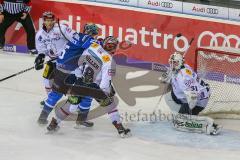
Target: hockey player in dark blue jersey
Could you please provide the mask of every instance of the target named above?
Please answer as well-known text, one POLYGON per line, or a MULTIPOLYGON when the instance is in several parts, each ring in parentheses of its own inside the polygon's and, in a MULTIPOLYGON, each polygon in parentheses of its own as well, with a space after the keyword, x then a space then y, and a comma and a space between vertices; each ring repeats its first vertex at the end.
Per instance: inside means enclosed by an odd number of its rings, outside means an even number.
MULTIPOLYGON (((57 81, 60 81, 64 74, 68 74, 72 72, 78 65, 77 61, 82 54, 84 50, 90 46, 94 41, 97 41, 95 39, 98 34, 98 28, 95 24, 89 23, 84 26, 84 28, 83 33, 75 33, 72 38, 67 41, 69 41, 66 45, 64 50, 63 50, 58 54, 59 56, 57 60, 56 67, 56 69, 50 73, 45 74, 49 74, 49 78, 52 79, 51 77, 56 76, 57 81)), ((41 113, 38 119, 38 123, 41 124, 46 124, 48 123, 47 119, 50 113, 53 109, 56 104, 61 98, 63 94, 67 94, 64 83, 59 89, 57 85, 55 87, 54 82, 53 83, 53 91, 48 94, 48 97, 43 108, 41 113)), ((87 114, 90 108, 92 100, 93 99, 89 97, 85 97, 81 99, 81 102, 79 106, 80 111, 82 111, 87 114)), ((84 125, 88 127, 93 126, 93 122, 85 122, 81 125, 84 125)), ((78 104, 79 102, 73 100, 77 98, 78 97, 70 97, 69 100, 74 102, 71 103, 78 104)), ((37 61, 35 61, 35 66, 36 65, 42 65, 37 63, 39 61, 37 61)), ((45 60, 39 60, 41 63, 45 60)))

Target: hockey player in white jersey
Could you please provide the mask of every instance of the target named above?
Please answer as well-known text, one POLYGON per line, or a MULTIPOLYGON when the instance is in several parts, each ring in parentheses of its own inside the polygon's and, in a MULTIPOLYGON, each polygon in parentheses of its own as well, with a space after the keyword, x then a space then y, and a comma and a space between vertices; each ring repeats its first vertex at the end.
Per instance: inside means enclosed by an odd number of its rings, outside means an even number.
POLYGON ((174 127, 180 130, 187 131, 198 132, 202 132, 213 135, 218 134, 220 130, 220 126, 214 123, 213 124, 213 119, 209 118, 210 117, 197 116, 207 105, 208 101, 210 97, 210 86, 198 77, 198 76, 192 69, 189 65, 185 64, 184 58, 181 53, 176 52, 171 55, 169 60, 170 68, 170 82, 172 86, 171 96, 174 102, 180 105, 180 109, 178 113, 174 117, 174 127), (191 116, 184 116, 189 115, 191 116))
MULTIPOLYGON (((51 91, 48 95, 47 99, 44 101, 44 105, 37 122, 41 125, 47 124, 48 122, 47 118, 55 106, 56 103, 61 99, 63 95, 67 94, 64 92, 54 90, 54 75, 59 78, 65 78, 61 75, 56 73, 63 73, 58 69, 64 70, 64 72, 70 72, 77 67, 77 63, 78 57, 80 57, 84 50, 90 46, 91 41, 95 41, 94 39, 98 34, 98 28, 95 24, 91 23, 84 24, 83 33, 78 33, 66 28, 64 32, 60 24, 58 33, 65 38, 65 42, 64 46, 58 46, 65 49, 60 49, 56 51, 58 57, 56 60, 56 68, 54 63, 51 67, 47 66, 44 72, 44 76, 52 83, 51 87, 51 91), (60 67, 65 67, 63 68, 60 67)), ((83 97, 79 105, 79 108, 82 109, 90 108, 92 100, 92 98, 88 97, 83 97)), ((35 69, 42 69, 44 60, 45 59, 45 55, 39 52, 39 56, 35 59, 35 69)), ((94 123, 87 121, 80 124, 88 127, 92 127, 94 123)), ((52 25, 48 33, 51 33, 50 30, 55 28, 52 25)), ((51 21, 51 15, 50 18, 51 21)), ((51 36, 50 39, 51 41, 51 36)), ((71 95, 70 98, 71 100, 71 95)))
MULTIPOLYGON (((118 111, 116 102, 114 100, 114 94, 111 94, 114 92, 111 83, 112 77, 115 73, 115 68, 111 54, 115 54, 114 53, 118 45, 118 40, 111 36, 104 38, 103 44, 103 48, 100 44, 94 42, 89 48, 84 51, 78 62, 79 67, 76 68, 73 74, 70 75, 66 78, 65 83, 72 86, 68 92, 69 93, 77 96, 81 99, 82 96, 91 96, 95 98, 99 103, 103 107, 107 107, 111 106, 111 111, 107 112, 113 124, 121 137, 126 137, 130 135, 130 129, 124 128, 122 124, 120 119, 120 115, 118 111), (81 87, 82 86, 87 87, 91 89, 99 89, 100 91, 95 90, 99 93, 94 93, 95 91, 89 92, 81 87), (100 96, 100 92, 102 92, 104 96, 100 96)), ((67 117, 58 117, 57 120, 54 117, 51 122, 47 128, 49 131, 53 131, 57 129, 59 122, 67 117)), ((84 121, 88 117, 85 113, 84 118, 81 112, 78 116, 77 121, 84 121)))
MULTIPOLYGON (((55 21, 55 16, 52 12, 46 11, 48 12, 44 12, 42 17, 43 19, 43 24, 42 28, 38 31, 35 38, 36 44, 36 48, 38 52, 38 55, 35 60, 35 69, 38 70, 42 69, 44 66, 43 62, 44 62, 45 57, 48 57, 50 59, 56 59, 59 55, 60 51, 62 51, 68 41, 67 39, 72 39, 73 35, 77 33, 76 32, 67 26, 62 24, 58 25, 55 21)), ((46 64, 43 74, 45 90, 46 90, 47 94, 51 92, 52 86, 50 79, 49 81, 49 76, 55 65, 56 65, 54 61, 53 62, 51 61, 46 64)), ((40 102, 43 106, 44 101, 40 102)))

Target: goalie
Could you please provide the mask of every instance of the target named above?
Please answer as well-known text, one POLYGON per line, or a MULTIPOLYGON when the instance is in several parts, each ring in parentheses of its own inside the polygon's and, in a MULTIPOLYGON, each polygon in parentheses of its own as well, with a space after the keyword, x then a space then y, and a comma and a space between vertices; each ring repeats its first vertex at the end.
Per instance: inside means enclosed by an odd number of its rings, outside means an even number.
POLYGON ((212 118, 201 116, 197 116, 207 105, 210 95, 210 89, 209 85, 199 78, 189 65, 185 64, 184 58, 181 53, 176 52, 170 56, 169 62, 170 66, 170 70, 168 75, 172 86, 171 96, 174 102, 181 106, 178 113, 173 116, 173 123, 175 128, 182 131, 187 131, 204 133, 212 135, 215 135, 219 133, 221 127, 214 123, 212 118))

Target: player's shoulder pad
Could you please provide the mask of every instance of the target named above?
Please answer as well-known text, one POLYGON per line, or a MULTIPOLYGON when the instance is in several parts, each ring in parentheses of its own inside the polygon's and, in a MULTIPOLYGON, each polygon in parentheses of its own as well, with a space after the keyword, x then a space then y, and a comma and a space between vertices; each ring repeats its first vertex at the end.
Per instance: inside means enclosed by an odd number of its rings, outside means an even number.
POLYGON ((63 30, 67 32, 68 33, 70 33, 74 30, 67 25, 65 24, 60 24, 60 26, 62 29, 63 30))
POLYGON ((194 72, 189 68, 185 67, 186 68, 182 68, 180 71, 181 76, 185 79, 192 79, 193 77, 194 72))
POLYGON ((105 63, 111 63, 112 59, 112 57, 108 52, 103 49, 101 45, 97 42, 93 42, 91 45, 91 46, 95 51, 96 49, 96 51, 99 55, 100 56, 102 61, 105 63))

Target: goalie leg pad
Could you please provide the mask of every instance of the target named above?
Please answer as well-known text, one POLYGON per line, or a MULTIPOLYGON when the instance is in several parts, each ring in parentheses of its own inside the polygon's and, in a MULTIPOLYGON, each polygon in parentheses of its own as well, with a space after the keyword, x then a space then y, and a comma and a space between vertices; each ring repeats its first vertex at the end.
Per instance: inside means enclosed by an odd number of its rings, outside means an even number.
POLYGON ((188 115, 180 114, 174 114, 173 117, 173 127, 177 130, 187 132, 200 133, 204 133, 210 135, 214 135, 219 134, 220 131, 221 130, 214 126, 214 120, 211 118, 203 116, 188 115))

